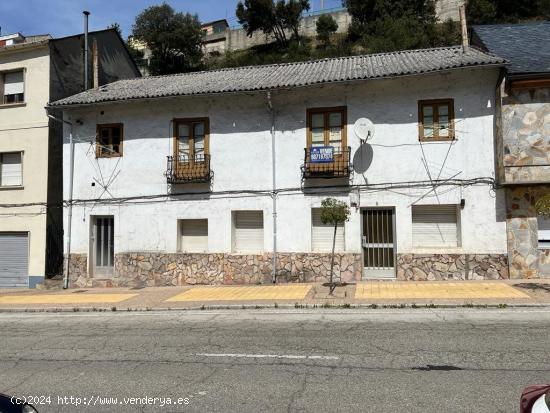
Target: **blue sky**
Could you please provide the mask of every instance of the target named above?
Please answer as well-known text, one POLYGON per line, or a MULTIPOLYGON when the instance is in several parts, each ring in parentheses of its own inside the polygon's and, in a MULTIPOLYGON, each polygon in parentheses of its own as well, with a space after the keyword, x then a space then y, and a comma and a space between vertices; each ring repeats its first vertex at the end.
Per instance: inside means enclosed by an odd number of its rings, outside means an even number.
MULTIPOLYGON (((82 11, 87 10, 91 11, 90 22, 90 30, 96 30, 103 29, 117 21, 121 26, 125 37, 130 33, 132 24, 137 14, 150 5, 160 4, 162 0, 155 1, 143 0, 20 0, 14 1, 0 0, 0 27, 3 34, 18 32, 28 35, 49 33, 56 37, 61 37, 82 32, 82 11)), ((225 18, 229 20, 230 25, 238 24, 234 14, 238 0, 170 0, 166 2, 179 11, 196 13, 203 22, 225 18)), ((342 0, 324 0, 324 8, 339 7, 342 0)), ((311 10, 319 10, 321 0, 310 0, 311 10)))

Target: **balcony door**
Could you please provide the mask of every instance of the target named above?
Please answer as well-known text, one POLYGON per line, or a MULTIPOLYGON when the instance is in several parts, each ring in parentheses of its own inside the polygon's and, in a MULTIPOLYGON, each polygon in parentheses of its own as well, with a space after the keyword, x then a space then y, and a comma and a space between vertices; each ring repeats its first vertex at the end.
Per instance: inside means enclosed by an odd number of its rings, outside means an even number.
POLYGON ((174 150, 175 167, 177 176, 189 178, 195 176, 202 176, 208 173, 209 143, 209 122, 208 118, 196 118, 192 119, 178 119, 174 121, 175 137, 174 150))
POLYGON ((346 169, 348 161, 347 134, 347 112, 346 107, 333 107, 329 108, 315 108, 307 110, 307 122, 308 128, 307 139, 306 162, 311 171, 317 172, 331 171, 336 174, 346 169), (332 162, 317 162, 311 156, 312 148, 332 148, 333 153, 332 162))

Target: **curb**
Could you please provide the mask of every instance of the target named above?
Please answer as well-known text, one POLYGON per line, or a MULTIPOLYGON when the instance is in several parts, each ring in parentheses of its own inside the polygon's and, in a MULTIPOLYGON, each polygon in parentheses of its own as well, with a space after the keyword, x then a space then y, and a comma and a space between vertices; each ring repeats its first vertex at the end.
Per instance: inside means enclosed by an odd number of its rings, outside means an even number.
POLYGON ((530 304, 524 303, 478 304, 392 304, 388 303, 364 304, 319 305, 315 304, 298 304, 291 304, 261 305, 251 304, 206 305, 186 307, 135 307, 119 308, 115 306, 107 307, 84 307, 12 308, 0 308, 0 313, 89 313, 93 312, 104 313, 155 312, 184 312, 188 311, 243 310, 342 310, 391 310, 402 309, 419 310, 442 309, 498 309, 502 310, 511 309, 525 309, 529 308, 544 309, 550 309, 550 303, 534 303, 530 304))

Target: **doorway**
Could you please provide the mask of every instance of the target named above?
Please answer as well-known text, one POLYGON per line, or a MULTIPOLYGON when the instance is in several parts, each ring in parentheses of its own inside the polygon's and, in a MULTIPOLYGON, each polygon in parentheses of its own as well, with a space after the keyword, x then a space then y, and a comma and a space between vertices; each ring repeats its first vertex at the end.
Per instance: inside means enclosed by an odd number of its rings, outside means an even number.
POLYGON ((91 247, 92 245, 92 275, 95 277, 112 277, 114 272, 114 218, 111 216, 103 216, 101 217, 93 217, 92 226, 91 247))
POLYGON ((362 211, 362 240, 363 262, 363 278, 396 278, 395 259, 395 212, 394 208, 369 208, 362 211))

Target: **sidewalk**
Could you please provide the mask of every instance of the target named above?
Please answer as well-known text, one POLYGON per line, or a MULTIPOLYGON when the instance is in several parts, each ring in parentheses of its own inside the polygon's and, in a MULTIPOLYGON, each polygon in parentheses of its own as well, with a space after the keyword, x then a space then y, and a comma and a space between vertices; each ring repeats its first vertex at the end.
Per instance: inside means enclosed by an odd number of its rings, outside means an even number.
POLYGON ((451 306, 485 306, 496 307, 519 306, 550 306, 550 280, 532 280, 435 282, 412 282, 368 281, 336 288, 333 295, 329 295, 329 288, 320 284, 296 284, 221 286, 153 287, 139 289, 126 288, 76 289, 50 291, 11 289, 0 290, 0 311, 132 311, 237 308, 289 308, 342 307, 346 308, 365 307, 377 308, 451 306))

